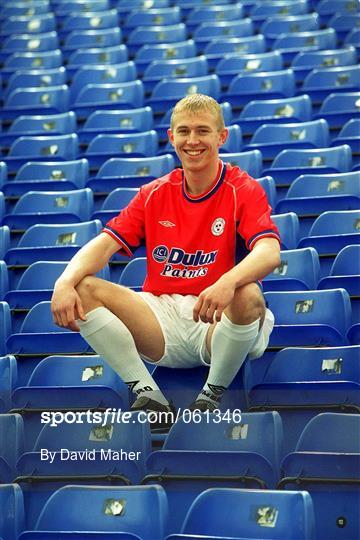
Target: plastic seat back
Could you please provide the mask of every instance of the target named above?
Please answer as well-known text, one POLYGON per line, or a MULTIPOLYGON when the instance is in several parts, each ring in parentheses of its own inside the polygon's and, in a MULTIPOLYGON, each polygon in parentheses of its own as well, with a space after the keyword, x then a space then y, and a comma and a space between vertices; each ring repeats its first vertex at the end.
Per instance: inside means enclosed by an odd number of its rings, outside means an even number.
POLYGON ((293 212, 288 212, 288 213, 276 215, 272 215, 272 219, 278 228, 280 234, 282 249, 294 249, 297 247, 299 239, 299 220, 297 215, 293 212))
POLYGON ((316 289, 320 276, 320 266, 318 254, 314 248, 300 249, 281 251, 281 264, 271 273, 266 276, 262 283, 264 291, 299 290, 307 290, 316 289))
POLYGON ((315 531, 313 505, 310 495, 304 491, 267 491, 241 490, 226 488, 214 488, 206 491, 199 495, 192 505, 184 522, 182 532, 191 535, 217 536, 223 538, 238 537, 241 529, 241 538, 255 538, 285 540, 315 540, 315 531), (289 523, 294 524, 289 531, 289 523))
POLYGON ((86 222, 69 224, 46 224, 34 225, 25 231, 19 242, 18 247, 36 247, 78 245, 83 245, 99 233, 102 227, 101 222, 94 220, 86 222))
MULTIPOLYGON (((221 153, 220 152, 219 156, 224 162, 229 163, 234 166, 237 166, 241 169, 247 172, 251 177, 257 178, 260 176, 262 169, 262 153, 258 150, 251 150, 253 151, 221 153)), ((221 148, 221 152, 222 152, 223 148, 221 148)))
POLYGON ((134 81, 136 78, 136 70, 134 62, 127 61, 119 64, 104 65, 96 66, 85 66, 81 68, 75 73, 70 87, 71 99, 74 102, 81 91, 88 84, 113 84, 134 81))
POLYGON ((17 88, 44 87, 51 87, 66 84, 66 71, 64 67, 58 67, 60 68, 31 70, 19 70, 12 74, 9 78, 6 90, 6 95, 8 95, 17 88))
POLYGON ((45 505, 36 524, 36 531, 53 531, 55 536, 59 530, 64 531, 118 532, 120 527, 123 532, 130 532, 141 535, 142 540, 151 540, 164 537, 164 529, 167 516, 167 507, 166 494, 160 486, 135 486, 119 487, 65 486, 54 493, 45 505), (62 509, 62 513, 54 512, 59 505, 62 509), (77 512, 80 504, 83 512, 77 512))
POLYGON ((142 257, 131 260, 126 266, 120 277, 119 284, 130 288, 141 289, 147 272, 146 257, 142 257))
POLYGON ((0 414, 0 478, 2 484, 13 481, 16 476, 16 462, 24 450, 24 429, 22 417, 18 414, 0 414))

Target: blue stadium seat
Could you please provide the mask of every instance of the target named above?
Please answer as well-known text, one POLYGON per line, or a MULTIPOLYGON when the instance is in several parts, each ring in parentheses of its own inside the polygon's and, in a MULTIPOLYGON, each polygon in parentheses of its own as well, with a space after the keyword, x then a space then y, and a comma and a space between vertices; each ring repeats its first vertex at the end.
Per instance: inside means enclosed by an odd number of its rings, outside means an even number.
POLYGON ((302 95, 294 97, 276 99, 252 100, 246 104, 240 113, 240 115, 232 120, 241 126, 244 134, 244 137, 248 139, 255 131, 265 123, 276 124, 274 123, 303 122, 311 120, 312 116, 312 106, 310 97, 306 95, 302 95))
POLYGON ((118 64, 104 65, 96 65, 84 66, 76 71, 72 79, 70 89, 70 98, 72 103, 76 102, 76 100, 81 91, 89 84, 115 84, 133 81, 136 81, 136 68, 134 62, 130 61, 126 61, 118 64))
POLYGON ((89 346, 77 332, 73 332, 64 328, 61 329, 54 324, 50 308, 50 301, 43 301, 33 306, 26 316, 19 333, 14 333, 8 338, 7 343, 8 353, 16 355, 20 357, 24 355, 30 355, 42 357, 57 353, 62 354, 79 354, 89 352, 90 350, 89 346))
MULTIPOLYGON (((42 411, 76 411, 98 410, 103 412, 107 409, 114 410, 128 410, 129 404, 129 393, 126 385, 101 357, 85 355, 80 356, 54 355, 49 356, 38 362, 25 385, 18 385, 12 395, 12 410, 22 413, 24 420, 26 447, 27 451, 33 450, 37 437, 44 425, 41 415, 42 411)), ((84 420, 85 426, 88 421, 84 420)), ((55 427, 51 426, 50 431, 55 427)), ((35 450, 40 449, 39 445, 35 450)), ((110 423, 111 415, 108 419, 110 423)))
POLYGON ((69 224, 41 224, 35 225, 29 228, 20 239, 18 246, 7 251, 5 255, 5 260, 10 267, 21 266, 28 266, 34 262, 41 261, 66 261, 70 260, 77 250, 101 231, 102 225, 100 221, 94 220, 88 222, 69 224))
POLYGON ((143 106, 144 94, 143 84, 140 80, 130 81, 131 82, 120 83, 88 84, 80 91, 72 107, 73 110, 77 113, 79 122, 86 119, 91 113, 99 109, 119 109, 138 108, 143 106))
POLYGON ((261 151, 264 160, 272 161, 281 150, 295 148, 312 148, 327 147, 330 141, 328 123, 323 119, 297 123, 283 123, 279 124, 265 123, 256 130, 251 139, 249 144, 244 147, 244 150, 248 150, 257 149, 261 151))
POLYGON ((287 34, 310 31, 319 29, 319 24, 318 15, 315 13, 308 13, 308 14, 288 16, 276 16, 267 18, 261 27, 261 33, 264 35, 269 46, 271 49, 275 40, 282 34, 287 34))
POLYGON ((69 89, 67 85, 59 85, 57 86, 24 88, 18 88, 14 90, 6 97, 3 110, 1 112, 1 118, 13 120, 22 114, 55 114, 69 111, 69 89))
POLYGON ((16 478, 16 463, 24 450, 24 429, 22 417, 18 414, 12 414, 0 414, 0 480, 1 484, 10 483, 16 478))
POLYGON ((90 30, 76 30, 71 32, 66 36, 62 50, 65 57, 69 57, 71 53, 78 49, 116 46, 122 44, 122 35, 119 27, 114 27, 114 28, 90 30))
POLYGON ((245 54, 231 53, 225 54, 224 58, 217 63, 215 70, 215 72, 219 77, 223 88, 228 86, 232 79, 237 75, 241 73, 247 73, 255 71, 274 71, 283 69, 283 60, 281 54, 277 51, 270 51, 270 52, 251 54, 245 54))
POLYGON ((140 257, 132 260, 127 264, 120 277, 119 284, 130 288, 134 290, 142 290, 142 286, 147 272, 146 257, 140 257))
POLYGON ((140 534, 141 540, 151 540, 163 538, 167 516, 167 505, 166 494, 161 486, 128 486, 122 487, 82 486, 74 486, 68 485, 56 491, 46 503, 40 515, 33 531, 28 531, 21 534, 21 540, 40 540, 45 534, 41 531, 46 531, 46 538, 55 538, 59 540, 59 531, 66 532, 76 531, 90 533, 101 532, 101 538, 104 538, 103 533, 110 532, 119 538, 123 538, 120 532, 133 534, 124 536, 124 540, 138 539, 140 534), (55 511, 60 505, 62 512, 55 511), (80 504, 83 511, 78 511, 80 504))
POLYGON ((16 118, 11 124, 7 132, 0 136, 2 144, 7 144, 9 140, 12 142, 15 138, 21 135, 45 135, 50 133, 54 135, 59 134, 68 134, 76 131, 76 117, 73 111, 70 111, 51 115, 23 115, 16 118))
POLYGON ((208 74, 208 64, 205 56, 198 56, 189 58, 170 60, 154 60, 145 70, 142 80, 146 92, 152 92, 156 84, 165 78, 194 77, 204 76, 208 74))
POLYGON ((220 418, 218 422, 213 421, 216 417, 215 413, 210 415, 209 422, 200 412, 196 421, 191 421, 183 415, 172 427, 166 438, 162 449, 152 453, 147 460, 147 474, 143 480, 144 483, 159 483, 165 487, 168 497, 171 520, 169 533, 178 530, 191 504, 197 495, 207 488, 219 486, 233 487, 272 488, 276 479, 282 441, 282 424, 278 413, 241 414, 239 412, 230 413, 230 422, 220 418))
POLYGON ((166 60, 188 58, 196 56, 196 49, 195 42, 189 39, 185 41, 164 43, 146 44, 142 45, 136 52, 134 59, 136 66, 137 66, 138 76, 142 76, 147 66, 149 66, 153 60, 166 60))
POLYGON ((95 193, 109 193, 114 189, 118 187, 138 188, 142 185, 150 181, 169 173, 174 167, 174 160, 171 154, 166 154, 161 156, 142 158, 110 158, 102 165, 95 177, 90 179, 87 184, 95 193))
POLYGON ((283 421, 284 435, 282 453, 283 457, 294 450, 302 431, 311 418, 324 411, 333 411, 351 413, 358 413, 359 403, 360 370, 357 361, 359 347, 346 347, 314 348, 286 348, 276 354, 268 364, 266 372, 262 380, 249 390, 249 411, 254 412, 261 410, 275 410, 279 412, 283 421))
POLYGON ((335 29, 337 35, 338 41, 342 43, 347 34, 355 27, 360 27, 360 14, 357 12, 350 14, 338 13, 334 14, 331 18, 329 22, 329 26, 335 29))
POLYGON ((232 4, 228 4, 195 6, 186 17, 186 25, 189 32, 192 33, 200 24, 208 22, 234 20, 238 20, 243 18, 243 10, 240 2, 234 5, 232 4))
POLYGON ((5 356, 7 352, 6 349, 6 342, 8 338, 12 331, 12 325, 11 314, 9 306, 6 302, 0 300, 0 354, 5 356))
POLYGON ((358 414, 344 414, 327 412, 319 415, 312 419, 303 430, 295 450, 285 458, 282 464, 282 473, 283 477, 279 485, 281 489, 306 489, 310 494, 313 501, 315 517, 316 538, 320 540, 332 539, 336 540, 344 538, 354 540, 360 535, 360 528, 357 511, 360 501, 359 483, 358 478, 360 450, 358 435, 360 427, 358 414))
POLYGON ((62 53, 60 49, 55 50, 39 52, 16 52, 7 56, 2 69, 2 76, 5 81, 18 69, 51 69, 61 67, 63 60, 62 53))
MULTIPOLYGON (((327 255, 328 262, 331 264, 332 260, 329 257, 330 253, 334 257, 342 248, 350 244, 355 244, 359 243, 360 233, 360 212, 357 210, 345 210, 343 211, 327 211, 321 214, 315 221, 311 228, 307 237, 302 238, 299 242, 299 247, 304 247, 313 246, 318 251, 319 255, 327 255)), ((322 277, 329 274, 330 267, 324 267, 322 270, 322 277)))
POLYGON ((245 171, 251 176, 255 178, 260 177, 262 169, 262 155, 260 151, 256 150, 241 152, 227 153, 223 153, 223 147, 220 148, 221 152, 219 155, 220 159, 227 163, 231 163, 231 165, 236 166, 245 171))
POLYGON ((351 296, 360 296, 360 282, 359 278, 360 274, 360 245, 348 245, 341 249, 337 255, 330 271, 330 274, 322 279, 318 285, 318 289, 331 288, 336 288, 341 287, 346 289, 351 296))
POLYGON ((139 190, 135 188, 125 188, 121 187, 115 189, 109 193, 101 207, 101 209, 93 214, 92 219, 98 219, 104 224, 117 215, 122 209, 126 207, 139 190))
POLYGON ((7 267, 5 261, 1 260, 0 261, 0 293, 2 300, 9 289, 9 285, 8 272, 7 267))
POLYGON ((16 52, 44 52, 58 49, 59 43, 58 35, 56 31, 51 31, 51 32, 28 34, 13 34, 5 38, 2 43, 2 48, 0 51, 0 57, 4 58, 9 54, 16 52))
POLYGON ((10 247, 10 232, 9 227, 5 226, 1 226, 0 229, 0 258, 3 259, 7 251, 10 247))
POLYGON ((265 191, 269 202, 270 206, 274 209, 276 205, 277 197, 276 187, 274 179, 270 176, 265 176, 259 177, 259 175, 256 179, 261 185, 265 191))
POLYGON ((155 85, 150 97, 147 101, 147 104, 150 105, 155 113, 165 113, 169 108, 174 106, 178 100, 187 95, 193 93, 203 93, 215 98, 215 99, 219 98, 220 92, 220 81, 216 74, 195 77, 171 79, 164 79, 155 85))
POLYGON ((53 13, 47 13, 43 14, 38 14, 35 19, 33 15, 11 16, 4 20, 1 26, 1 32, 2 36, 5 36, 13 34, 39 34, 49 32, 56 30, 56 20, 53 13))
POLYGON ((81 222, 89 220, 93 212, 93 193, 88 187, 83 189, 67 191, 53 192, 30 191, 22 195, 16 204, 11 214, 7 214, 3 219, 3 223, 7 225, 12 229, 24 230, 33 225, 40 223, 70 223, 81 222))
POLYGON ((141 8, 134 8, 127 14, 122 24, 123 33, 125 38, 136 28, 139 26, 156 26, 175 25, 182 22, 181 11, 178 6, 159 8, 153 7, 145 10, 143 5, 141 8))
POLYGON ((4 184, 2 188, 5 195, 14 197, 19 196, 29 191, 63 191, 84 188, 89 176, 89 166, 86 159, 76 159, 65 161, 28 161, 19 168, 14 179, 4 184))
POLYGON ((78 132, 80 143, 88 143, 95 135, 107 133, 131 133, 148 131, 152 129, 154 124, 152 111, 150 107, 140 107, 142 108, 118 110, 95 110, 86 120, 81 130, 78 132))
POLYGON ((274 222, 279 230, 281 241, 281 246, 283 250, 292 249, 296 249, 299 241, 299 220, 297 214, 293 212, 289 212, 284 214, 272 215, 271 217, 274 222))
MULTIPOLYGON (((38 490, 48 498, 50 494, 63 485, 74 483, 84 483, 92 485, 110 485, 115 482, 119 485, 139 484, 145 472, 145 461, 151 450, 151 439, 149 423, 140 422, 136 412, 125 416, 118 414, 118 421, 112 419, 113 414, 97 411, 102 424, 87 419, 79 425, 59 422, 55 430, 51 423, 47 423, 41 430, 33 448, 29 451, 23 454, 17 464, 18 476, 15 481, 22 485, 33 478, 37 485, 32 490, 38 490), (81 462, 67 461, 61 459, 64 455, 64 441, 69 452, 76 453, 85 451, 91 452, 93 459, 81 462), (54 458, 52 464, 42 459, 41 452, 44 448, 53 453, 54 458), (120 455, 124 456, 131 452, 136 459, 116 459, 120 455), (50 480, 52 484, 47 490, 50 480)), ((105 392, 104 405, 110 402, 105 395, 111 389, 103 387, 105 392)))
POLYGON ((351 148, 347 145, 341 145, 341 146, 329 148, 305 149, 289 149, 283 150, 276 156, 269 169, 264 169, 263 174, 268 174, 274 177, 277 186, 283 186, 287 187, 299 176, 303 174, 327 174, 351 172, 352 163, 351 148))
POLYGON ((233 53, 242 54, 249 54, 266 53, 266 45, 264 36, 261 34, 252 36, 233 38, 216 38, 214 39, 206 45, 203 52, 207 58, 210 69, 215 69, 218 62, 223 59, 225 54, 233 53))
POLYGON ((49 13, 49 5, 45 2, 37 2, 39 3, 34 3, 30 6, 25 3, 7 4, 2 6, 0 14, 0 19, 4 20, 10 17, 14 17, 35 16, 41 15, 49 13))
POLYGON ((121 44, 106 47, 82 48, 75 50, 71 53, 69 55, 66 67, 67 72, 70 78, 72 78, 75 72, 85 66, 103 64, 101 65, 118 64, 128 61, 128 52, 125 44, 121 44))
POLYGON ((307 93, 311 98, 314 107, 317 103, 321 104, 328 95, 335 92, 355 92, 359 90, 359 86, 358 84, 360 73, 360 68, 357 64, 353 66, 344 66, 329 68, 313 69, 307 76, 304 81, 301 89, 301 93, 307 93))
POLYGON ((344 40, 344 46, 352 46, 356 49, 358 58, 360 57, 360 32, 359 28, 355 28, 349 32, 346 36, 344 40))
POLYGON ((332 28, 326 28, 324 29, 290 33, 281 33, 279 37, 274 42, 272 46, 274 50, 278 50, 283 56, 285 63, 290 64, 300 50, 303 52, 324 49, 335 49, 337 43, 335 30, 332 28))
POLYGON ((193 34, 193 38, 196 44, 198 53, 202 53, 207 45, 214 39, 229 38, 239 38, 251 36, 254 34, 253 24, 250 18, 242 18, 244 19, 239 19, 220 21, 214 21, 201 23, 199 26, 195 27, 193 34))
POLYGON ((315 9, 319 15, 322 24, 327 24, 333 15, 335 13, 350 14, 355 15, 358 11, 358 5, 356 1, 336 0, 320 0, 316 5, 315 9))
POLYGON ((58 159, 69 160, 73 160, 77 158, 78 152, 78 136, 74 133, 61 135, 20 136, 13 142, 9 149, 8 155, 2 159, 7 163, 10 172, 16 172, 20 166, 29 161, 39 161, 45 159, 49 161, 58 159))
POLYGON ((150 4, 144 4, 144 0, 132 0, 131 4, 125 0, 117 0, 116 6, 121 20, 123 21, 130 12, 134 10, 142 9, 161 9, 169 7, 169 0, 152 0, 150 4))
POLYGON ((109 158, 122 157, 126 156, 135 158, 144 157, 152 157, 156 156, 158 149, 158 137, 155 130, 151 130, 144 132, 136 133, 114 134, 100 134, 95 136, 90 142, 83 156, 88 160, 91 168, 97 169, 106 162, 109 158))
POLYGON ((344 48, 338 48, 327 50, 300 51, 293 59, 291 63, 291 68, 293 69, 297 83, 302 83, 307 75, 315 68, 319 68, 332 67, 356 64, 356 49, 352 46, 344 46, 344 48))
POLYGON ((129 34, 126 44, 130 54, 136 54, 140 47, 146 44, 173 43, 184 41, 187 39, 187 31, 186 26, 183 22, 170 25, 155 25, 151 27, 139 25, 129 34))
POLYGON ((93 12, 91 11, 83 13, 81 12, 72 12, 66 17, 64 17, 59 26, 58 32, 60 37, 64 38, 71 32, 87 30, 105 30, 118 28, 118 17, 116 9, 108 9, 106 10, 93 12))
POLYGON ((308 13, 309 9, 308 2, 305 0, 301 0, 298 2, 293 2, 289 3, 283 0, 279 1, 273 1, 264 3, 262 2, 256 2, 250 12, 251 17, 259 29, 264 22, 264 21, 272 17, 282 16, 286 17, 289 16, 302 15, 308 13))
POLYGON ((5 540, 17 540, 25 525, 25 517, 23 493, 18 485, 14 484, 2 484, 0 487, 0 506, 2 509, 0 516, 0 536, 5 540))
POLYGON ((275 317, 275 326, 270 338, 270 347, 282 348, 286 346, 339 346, 347 344, 346 333, 351 323, 351 307, 349 295, 344 289, 331 289, 333 290, 290 291, 265 292, 265 298, 275 317))
POLYGON ((273 99, 285 97, 293 97, 295 94, 295 80, 294 75, 291 69, 266 72, 257 72, 246 74, 241 73, 235 76, 230 83, 227 91, 222 94, 222 100, 230 102, 233 108, 241 108, 256 96, 268 99, 273 99))
POLYGON ((92 0, 84 5, 83 3, 76 0, 67 0, 65 3, 61 0, 53 0, 52 5, 57 17, 62 17, 67 14, 71 13, 86 12, 93 12, 106 10, 109 6, 108 0, 92 0))
POLYGON ((307 236, 312 225, 316 218, 322 213, 326 211, 337 210, 354 210, 359 208, 360 204, 360 188, 358 180, 358 174, 355 172, 338 174, 313 175, 309 174, 300 176, 293 182, 289 188, 285 198, 279 200, 276 206, 276 213, 290 212, 292 211, 298 214, 300 225, 300 237, 307 236))
POLYGON ((314 248, 300 249, 281 251, 281 263, 274 271, 266 276, 262 282, 262 287, 265 292, 272 291, 281 291, 290 290, 295 291, 316 289, 319 281, 320 270, 320 266, 318 254, 314 248))
POLYGON ((349 145, 352 150, 353 164, 353 170, 357 170, 359 165, 360 157, 360 117, 349 120, 345 125, 344 125, 339 134, 336 138, 332 141, 331 146, 336 146, 340 145, 345 144, 349 145))
MULTIPOLYGON (((0 357, 0 413, 5 413, 11 410, 12 404, 11 398, 12 392, 17 382, 17 362, 15 357, 10 355, 0 357)), ((1 478, 1 472, 0 475, 1 478)))
POLYGON ((272 540, 315 540, 314 510, 310 495, 305 491, 294 491, 290 492, 274 490, 254 490, 223 488, 212 488, 203 492, 194 500, 184 521, 180 534, 169 535, 168 540, 196 540, 235 539, 246 540, 258 538, 272 540))
MULTIPOLYGON (((2 191, 2 189, 7 180, 8 176, 7 166, 5 162, 1 161, 0 162, 0 187, 2 191)), ((1 251, 0 253, 0 259, 1 257, 1 251)))
POLYGON ((16 70, 9 78, 7 85, 4 92, 4 96, 10 95, 13 90, 20 88, 40 87, 44 88, 66 84, 67 80, 67 75, 64 66, 51 69, 16 70))
POLYGON ((342 92, 340 93, 332 93, 328 96, 326 98, 321 106, 319 111, 314 117, 318 117, 325 118, 331 128, 339 130, 350 120, 358 116, 360 109, 360 92, 342 92))

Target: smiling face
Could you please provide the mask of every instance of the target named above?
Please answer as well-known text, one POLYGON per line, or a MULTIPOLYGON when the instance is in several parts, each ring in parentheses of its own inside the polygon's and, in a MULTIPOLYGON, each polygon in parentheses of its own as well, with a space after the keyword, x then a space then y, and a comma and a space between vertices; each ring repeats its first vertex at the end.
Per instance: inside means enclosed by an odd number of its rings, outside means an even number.
MULTIPOLYGON (((168 130, 169 141, 172 143, 185 171, 185 176, 189 173, 201 173, 213 175, 212 171, 217 172, 219 147, 226 141, 227 135, 227 128, 219 128, 219 122, 215 115, 207 110, 192 112, 185 110, 176 114, 173 119, 172 128, 168 130)), ((215 178, 210 178, 211 182, 215 178)))

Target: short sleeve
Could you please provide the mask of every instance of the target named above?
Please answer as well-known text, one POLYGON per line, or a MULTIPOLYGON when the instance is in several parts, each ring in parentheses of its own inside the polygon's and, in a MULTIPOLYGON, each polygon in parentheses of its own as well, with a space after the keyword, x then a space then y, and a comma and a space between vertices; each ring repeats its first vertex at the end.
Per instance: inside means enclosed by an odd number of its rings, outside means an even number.
POLYGON ((251 250, 259 239, 267 237, 272 237, 277 239, 281 244, 279 232, 275 224, 270 217, 271 212, 271 208, 268 202, 266 194, 262 186, 255 180, 249 178, 249 182, 246 196, 243 197, 238 193, 238 232, 245 241, 247 249, 251 250))
POLYGON ((141 244, 145 235, 145 227, 144 218, 145 214, 144 207, 144 203, 145 197, 142 187, 130 202, 127 207, 122 210, 117 216, 109 221, 105 226, 102 232, 109 234, 112 238, 118 242, 120 246, 119 251, 131 256, 135 248, 141 244))

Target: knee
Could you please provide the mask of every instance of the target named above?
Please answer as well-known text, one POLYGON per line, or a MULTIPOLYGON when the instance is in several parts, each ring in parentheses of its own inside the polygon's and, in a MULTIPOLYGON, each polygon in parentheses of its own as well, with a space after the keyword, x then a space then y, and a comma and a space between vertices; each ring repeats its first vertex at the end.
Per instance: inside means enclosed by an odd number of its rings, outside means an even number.
POLYGON ((260 319, 260 324, 262 324, 265 314, 266 308, 264 298, 260 289, 256 283, 252 283, 238 288, 236 291, 232 302, 225 312, 230 319, 235 324, 242 324, 244 325, 249 324, 258 319, 260 319))
POLYGON ((76 290, 80 297, 82 301, 89 299, 97 299, 97 292, 99 289, 99 285, 100 279, 93 276, 86 276, 80 281, 76 287, 76 290))

